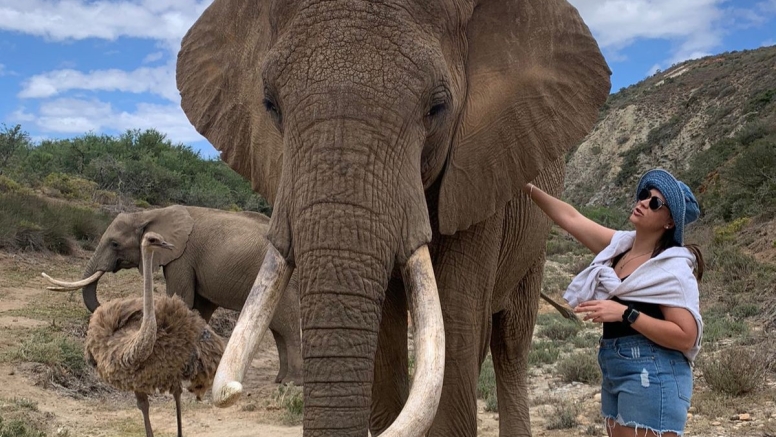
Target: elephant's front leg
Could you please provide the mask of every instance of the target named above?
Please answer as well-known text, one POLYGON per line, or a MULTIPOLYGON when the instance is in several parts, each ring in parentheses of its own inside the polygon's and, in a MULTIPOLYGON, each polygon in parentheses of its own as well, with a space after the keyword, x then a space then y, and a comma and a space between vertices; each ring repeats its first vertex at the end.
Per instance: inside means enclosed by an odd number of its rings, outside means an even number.
POLYGON ((443 315, 446 342, 444 380, 440 404, 429 435, 436 437, 475 436, 477 432, 477 386, 481 365, 487 352, 490 334, 491 312, 491 303, 501 245, 503 213, 497 213, 489 219, 453 236, 441 236, 434 246, 435 258, 434 262, 443 315))

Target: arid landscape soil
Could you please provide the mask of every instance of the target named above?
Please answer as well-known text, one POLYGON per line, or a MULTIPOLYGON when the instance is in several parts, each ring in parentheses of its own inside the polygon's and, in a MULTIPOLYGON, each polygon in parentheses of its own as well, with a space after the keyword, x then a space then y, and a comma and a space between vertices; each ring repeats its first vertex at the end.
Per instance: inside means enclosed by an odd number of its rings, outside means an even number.
MULTIPOLYGON (((59 375, 51 367, 25 361, 19 354, 33 333, 43 331, 65 334, 76 339, 83 338, 88 317, 79 292, 58 293, 46 290, 41 272, 73 280, 78 278, 90 253, 79 253, 70 257, 26 253, 16 254, 0 253, 0 349, 2 353, 0 364, 0 412, 5 419, 16 417, 40 427, 49 436, 144 436, 141 415, 131 394, 108 389, 89 376, 80 379, 59 375)), ((277 371, 277 356, 272 337, 266 335, 246 380, 247 393, 237 405, 224 409, 215 408, 208 397, 200 403, 187 393, 183 395, 183 435, 216 437, 267 436, 301 436, 301 426, 288 424, 288 413, 277 401, 278 385, 273 382, 277 371)), ((576 382, 565 383, 553 372, 551 366, 538 366, 531 369, 530 386, 532 403, 531 416, 534 436, 606 435, 598 415, 598 386, 576 382), (570 413, 559 408, 558 404, 573 405, 573 427, 564 429, 547 430, 557 416, 570 413)), ((759 392, 742 400, 724 398, 710 394, 697 377, 694 402, 717 402, 716 410, 704 406, 703 411, 719 411, 714 417, 694 412, 689 420, 687 436, 776 436, 776 382, 771 378, 759 392)), ((139 294, 141 287, 140 275, 135 271, 124 271, 117 274, 107 274, 100 282, 98 292, 102 300, 139 294)), ((151 400, 151 422, 158 437, 175 436, 176 430, 174 403, 170 395, 156 395, 151 400)), ((485 411, 485 402, 480 402, 479 436, 498 436, 498 413, 485 411)), ((220 310, 217 314, 222 322, 230 317, 220 310)), ((163 292, 163 281, 158 281, 157 292, 163 292)), ((598 328, 591 324, 584 329, 594 332, 598 328)), ((553 311, 549 306, 540 310, 546 313, 553 311)))

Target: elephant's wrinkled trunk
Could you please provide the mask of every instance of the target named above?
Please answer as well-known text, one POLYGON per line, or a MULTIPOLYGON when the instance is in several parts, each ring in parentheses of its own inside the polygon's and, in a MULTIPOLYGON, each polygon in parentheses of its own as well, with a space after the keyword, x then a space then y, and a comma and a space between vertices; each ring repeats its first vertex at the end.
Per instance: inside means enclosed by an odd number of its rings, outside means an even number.
POLYGON ((385 291, 394 260, 395 247, 386 236, 376 235, 375 228, 381 228, 374 218, 366 219, 373 212, 360 206, 337 202, 333 203, 316 203, 302 209, 294 234, 301 298, 305 395, 304 428, 306 437, 352 436, 364 437, 368 429, 376 347, 385 291))
MULTIPOLYGON (((83 301, 88 310, 92 313, 101 305, 97 297, 97 290, 98 280, 97 280, 83 287, 82 292, 83 301)), ((83 277, 86 278, 94 274, 97 269, 97 265, 96 256, 93 256, 89 261, 85 270, 83 277)), ((100 253, 99 249, 94 253, 100 253)))

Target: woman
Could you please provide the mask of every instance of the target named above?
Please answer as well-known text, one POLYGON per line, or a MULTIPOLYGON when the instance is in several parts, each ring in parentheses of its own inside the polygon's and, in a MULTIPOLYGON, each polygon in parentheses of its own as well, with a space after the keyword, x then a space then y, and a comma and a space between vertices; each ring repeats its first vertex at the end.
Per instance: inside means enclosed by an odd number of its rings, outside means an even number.
POLYGON ((577 313, 585 314, 584 319, 603 324, 603 336, 600 341, 599 362, 602 373, 602 410, 609 437, 656 436, 679 436, 683 434, 693 386, 691 365, 699 350, 703 326, 699 310, 698 280, 703 276, 704 262, 697 246, 684 246, 684 227, 697 219, 700 213, 697 201, 687 186, 662 169, 654 169, 644 174, 637 185, 636 202, 629 219, 636 231, 615 231, 586 218, 570 205, 529 184, 523 188, 527 195, 556 223, 597 255, 591 265, 574 278, 564 296, 577 313))

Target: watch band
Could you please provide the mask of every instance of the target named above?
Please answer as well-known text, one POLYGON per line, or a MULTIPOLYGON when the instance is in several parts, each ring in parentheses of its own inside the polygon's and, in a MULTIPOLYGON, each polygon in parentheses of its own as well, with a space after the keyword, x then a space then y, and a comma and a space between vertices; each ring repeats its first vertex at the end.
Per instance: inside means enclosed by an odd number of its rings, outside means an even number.
POLYGON ((622 320, 626 325, 630 325, 635 322, 640 314, 640 312, 631 306, 633 305, 628 305, 622 316, 622 320))

